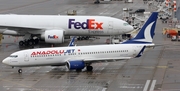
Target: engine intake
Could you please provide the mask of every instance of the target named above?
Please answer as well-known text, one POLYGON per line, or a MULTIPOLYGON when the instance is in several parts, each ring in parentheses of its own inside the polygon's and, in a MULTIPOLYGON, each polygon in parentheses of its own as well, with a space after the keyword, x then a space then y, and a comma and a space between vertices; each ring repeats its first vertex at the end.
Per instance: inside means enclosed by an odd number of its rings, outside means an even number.
POLYGON ((63 43, 64 41, 64 31, 62 30, 47 30, 42 34, 41 35, 41 39, 44 39, 46 43, 63 43))
POLYGON ((78 69, 84 69, 85 65, 84 61, 82 60, 70 60, 72 61, 67 61, 67 66, 69 70, 78 69))

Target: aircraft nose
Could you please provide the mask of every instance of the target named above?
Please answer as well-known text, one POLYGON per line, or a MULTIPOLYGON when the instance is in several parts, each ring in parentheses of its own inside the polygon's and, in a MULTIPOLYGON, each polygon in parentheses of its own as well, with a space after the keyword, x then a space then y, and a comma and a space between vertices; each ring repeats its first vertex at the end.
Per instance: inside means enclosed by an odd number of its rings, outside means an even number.
POLYGON ((128 30, 129 32, 133 31, 134 27, 130 25, 131 26, 127 26, 129 27, 128 30))
POLYGON ((8 64, 9 60, 10 59, 5 58, 2 62, 4 64, 8 64))

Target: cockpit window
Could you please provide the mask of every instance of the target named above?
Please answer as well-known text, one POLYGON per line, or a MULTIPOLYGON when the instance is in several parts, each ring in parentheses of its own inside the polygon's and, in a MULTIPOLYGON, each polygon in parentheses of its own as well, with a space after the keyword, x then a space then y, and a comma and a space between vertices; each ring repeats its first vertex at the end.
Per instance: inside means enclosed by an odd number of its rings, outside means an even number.
POLYGON ((9 57, 15 58, 19 56, 17 55, 10 55, 9 57))
POLYGON ((123 23, 124 26, 130 25, 127 23, 123 23))

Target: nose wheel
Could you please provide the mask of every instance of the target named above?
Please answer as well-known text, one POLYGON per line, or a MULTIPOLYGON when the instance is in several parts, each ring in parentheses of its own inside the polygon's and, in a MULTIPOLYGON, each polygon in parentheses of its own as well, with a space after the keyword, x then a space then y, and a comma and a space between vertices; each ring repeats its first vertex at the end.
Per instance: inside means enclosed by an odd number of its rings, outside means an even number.
POLYGON ((19 68, 18 73, 22 73, 22 69, 20 69, 19 68))

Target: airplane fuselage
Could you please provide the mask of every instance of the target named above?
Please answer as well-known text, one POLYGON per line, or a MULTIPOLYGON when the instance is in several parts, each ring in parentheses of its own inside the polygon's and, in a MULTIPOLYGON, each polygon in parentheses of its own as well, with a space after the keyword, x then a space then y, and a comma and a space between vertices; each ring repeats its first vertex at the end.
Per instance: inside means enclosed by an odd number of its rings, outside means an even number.
MULTIPOLYGON (((13 30, 15 28, 22 34, 27 29, 31 30, 32 29, 42 30, 42 32, 48 30, 54 29, 58 30, 62 30, 65 31, 65 35, 69 36, 76 36, 91 35, 96 36, 100 35, 102 36, 117 35, 126 33, 132 31, 133 28, 124 21, 116 18, 104 16, 72 16, 54 15, 0 15, 0 28, 1 28, 0 32, 2 33, 6 30, 2 30, 7 27, 8 27, 13 30), (21 29, 25 28, 25 30, 18 30, 19 27, 21 29)), ((38 32, 33 30, 31 31, 27 31, 32 34, 36 34, 38 32)))
MULTIPOLYGON (((64 65, 67 61, 76 60, 90 61, 93 60, 99 61, 120 60, 129 59, 137 56, 139 52, 140 52, 144 45, 139 45, 133 44, 135 45, 125 44, 119 44, 113 45, 113 44, 111 45, 102 45, 84 46, 66 47, 47 48, 33 49, 28 50, 24 50, 11 54, 11 56, 6 58, 6 59, 10 65, 10 66, 19 67, 35 66, 60 65, 64 65), (17 55, 18 57, 13 58, 14 55, 17 55)), ((7 61, 6 62, 7 64, 7 61)))

